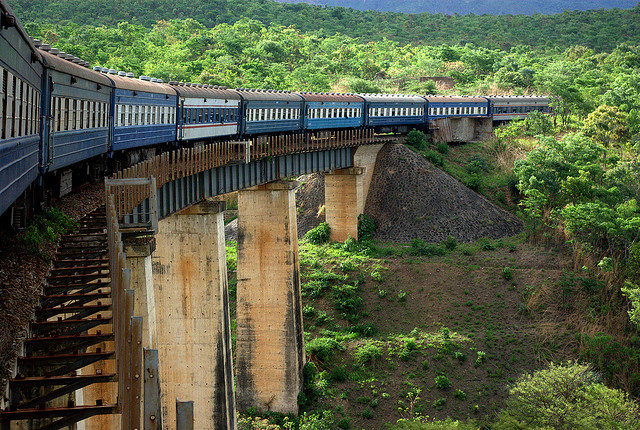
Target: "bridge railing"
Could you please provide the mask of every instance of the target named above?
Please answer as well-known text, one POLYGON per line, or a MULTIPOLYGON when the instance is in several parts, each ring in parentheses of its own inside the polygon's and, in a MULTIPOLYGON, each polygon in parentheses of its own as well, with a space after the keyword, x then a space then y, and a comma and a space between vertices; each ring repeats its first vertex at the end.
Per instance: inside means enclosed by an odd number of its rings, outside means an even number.
POLYGON ((217 142, 192 148, 188 148, 167 152, 120 171, 107 180, 111 188, 107 188, 107 195, 113 195, 117 219, 122 223, 136 228, 143 223, 150 224, 155 206, 157 220, 157 200, 154 204, 155 190, 170 182, 218 167, 235 163, 247 163, 253 160, 295 153, 317 151, 357 146, 376 142, 373 130, 345 130, 310 132, 285 135, 263 136, 246 141, 235 141, 217 142), (149 178, 155 178, 155 185, 149 185, 149 178))
POLYGON ((134 429, 140 429, 142 409, 141 403, 142 397, 143 353, 142 348, 142 317, 134 317, 134 291, 130 288, 131 272, 126 267, 126 257, 115 209, 115 199, 111 196, 107 196, 106 210, 108 246, 111 281, 112 315, 112 328, 114 336, 118 393, 118 410, 121 414, 121 428, 134 429))

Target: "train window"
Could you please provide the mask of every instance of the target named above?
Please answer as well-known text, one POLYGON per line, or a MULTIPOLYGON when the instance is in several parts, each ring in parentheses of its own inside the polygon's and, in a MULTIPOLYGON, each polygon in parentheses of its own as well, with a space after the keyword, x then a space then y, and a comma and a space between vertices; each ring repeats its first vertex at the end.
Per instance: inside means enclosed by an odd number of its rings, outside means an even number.
POLYGON ((74 130, 78 130, 81 129, 81 117, 82 119, 81 101, 79 100, 74 100, 73 106, 74 104, 75 117, 74 130))
POLYGON ((5 120, 4 114, 6 107, 6 79, 7 71, 3 68, 0 67, 0 139, 5 139, 5 125, 4 118, 5 120))
POLYGON ((85 123, 84 119, 85 113, 85 101, 80 99, 77 103, 78 110, 77 113, 78 120, 77 121, 78 125, 78 129, 84 129, 85 127, 85 123))

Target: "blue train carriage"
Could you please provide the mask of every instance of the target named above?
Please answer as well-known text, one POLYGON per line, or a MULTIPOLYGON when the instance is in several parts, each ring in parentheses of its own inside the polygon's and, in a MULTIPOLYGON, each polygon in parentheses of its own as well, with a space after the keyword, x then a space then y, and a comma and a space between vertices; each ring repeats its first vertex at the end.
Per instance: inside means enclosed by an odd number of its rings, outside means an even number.
POLYGON ((88 68, 88 63, 48 45, 39 46, 45 66, 43 84, 43 112, 44 122, 42 130, 43 150, 42 148, 43 171, 46 175, 45 186, 61 196, 70 192, 73 184, 81 183, 89 176, 98 177, 104 168, 104 160, 109 149, 109 102, 112 88, 109 80, 88 68))
POLYGON ((302 92, 297 94, 304 99, 304 118, 303 127, 307 130, 359 128, 363 125, 364 100, 362 97, 352 94, 318 93, 302 92))
POLYGON ((154 145, 173 143, 177 141, 177 118, 178 100, 176 90, 160 80, 146 76, 135 78, 133 73, 117 72, 113 69, 103 69, 102 74, 113 82, 114 88, 111 102, 113 115, 112 149, 114 157, 118 160, 123 160, 123 166, 133 164, 155 153, 154 145))
MULTIPOLYGON (((40 55, 13 12, 5 0, 0 0, 0 215, 7 213, 10 218, 13 211, 6 211, 19 199, 35 198, 34 193, 24 191, 31 190, 38 176, 40 163, 39 150, 40 140, 41 78, 43 69, 40 55)), ((21 201, 19 208, 32 206, 21 201)))
POLYGON ((297 131, 302 129, 302 117, 303 101, 302 97, 289 91, 236 89, 236 91, 242 99, 241 112, 240 134, 247 135, 255 135, 297 131))
POLYGON ((533 111, 538 111, 544 113, 548 113, 552 111, 549 105, 549 98, 544 96, 488 96, 491 104, 491 110, 494 122, 507 121, 526 118, 529 113, 533 111))
POLYGON ((486 117, 490 116, 490 104, 488 99, 483 97, 461 96, 431 96, 425 96, 428 101, 428 119, 432 120, 444 118, 469 117, 486 117))
POLYGON ((403 133, 415 128, 423 128, 426 121, 426 114, 427 102, 425 98, 413 95, 362 94, 359 95, 365 100, 365 114, 364 118, 365 126, 374 128, 376 132, 398 132, 403 133))
POLYGON ((198 84, 170 82, 171 87, 178 93, 179 114, 178 119, 178 141, 191 141, 204 140, 221 137, 234 136, 238 134, 238 129, 241 99, 238 93, 222 87, 198 84))

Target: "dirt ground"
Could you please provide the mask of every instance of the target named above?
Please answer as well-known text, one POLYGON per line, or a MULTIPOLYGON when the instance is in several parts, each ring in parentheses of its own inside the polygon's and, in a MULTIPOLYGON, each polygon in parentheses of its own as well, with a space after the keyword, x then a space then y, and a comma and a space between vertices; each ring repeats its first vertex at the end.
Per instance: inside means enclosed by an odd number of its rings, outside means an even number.
MULTIPOLYGON (((480 247, 460 247, 447 255, 435 257, 394 256, 382 259, 382 280, 369 278, 359 287, 363 300, 361 325, 371 324, 378 333, 369 340, 363 337, 347 342, 347 348, 329 363, 317 363, 321 370, 332 372, 335 367, 343 365, 350 371, 349 379, 335 385, 332 397, 322 400, 351 420, 352 429, 383 430, 386 424, 409 417, 407 395, 408 391, 420 389, 419 398, 413 406, 413 413, 434 418, 474 419, 489 423, 504 403, 509 385, 523 372, 543 367, 549 361, 560 361, 576 357, 576 341, 568 326, 565 313, 552 301, 546 301, 544 297, 557 297, 558 282, 570 264, 568 254, 562 250, 531 245, 518 236, 499 242, 496 250, 484 250, 480 247), (354 356, 359 347, 371 341, 382 344, 383 356, 374 365, 363 369, 355 363, 354 356), (451 335, 460 358, 438 350, 432 339, 440 337, 444 327, 451 335), (406 337, 417 338, 419 347, 407 357, 401 358, 397 353, 406 337), (445 375, 451 383, 451 387, 443 390, 436 387, 435 377, 445 375), (477 365, 478 350, 486 354, 486 361, 477 365), (509 268, 512 278, 506 280, 502 271, 509 268)), ((329 296, 315 300, 305 297, 304 303, 333 315, 336 329, 348 327, 348 323, 334 313, 329 296)), ((305 330, 311 330, 312 337, 322 335, 323 326, 316 327, 313 320, 305 319, 305 330)))

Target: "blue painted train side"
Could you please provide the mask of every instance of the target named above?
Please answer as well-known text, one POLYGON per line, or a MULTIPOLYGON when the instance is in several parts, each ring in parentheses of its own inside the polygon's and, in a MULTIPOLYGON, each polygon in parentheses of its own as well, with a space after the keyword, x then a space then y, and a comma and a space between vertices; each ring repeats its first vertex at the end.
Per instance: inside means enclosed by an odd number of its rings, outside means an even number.
POLYGON ((42 62, 39 54, 31 42, 8 5, 3 0, 0 4, 0 18, 3 26, 0 32, 0 214, 6 211, 36 180, 39 174, 40 158, 40 125, 42 62))

